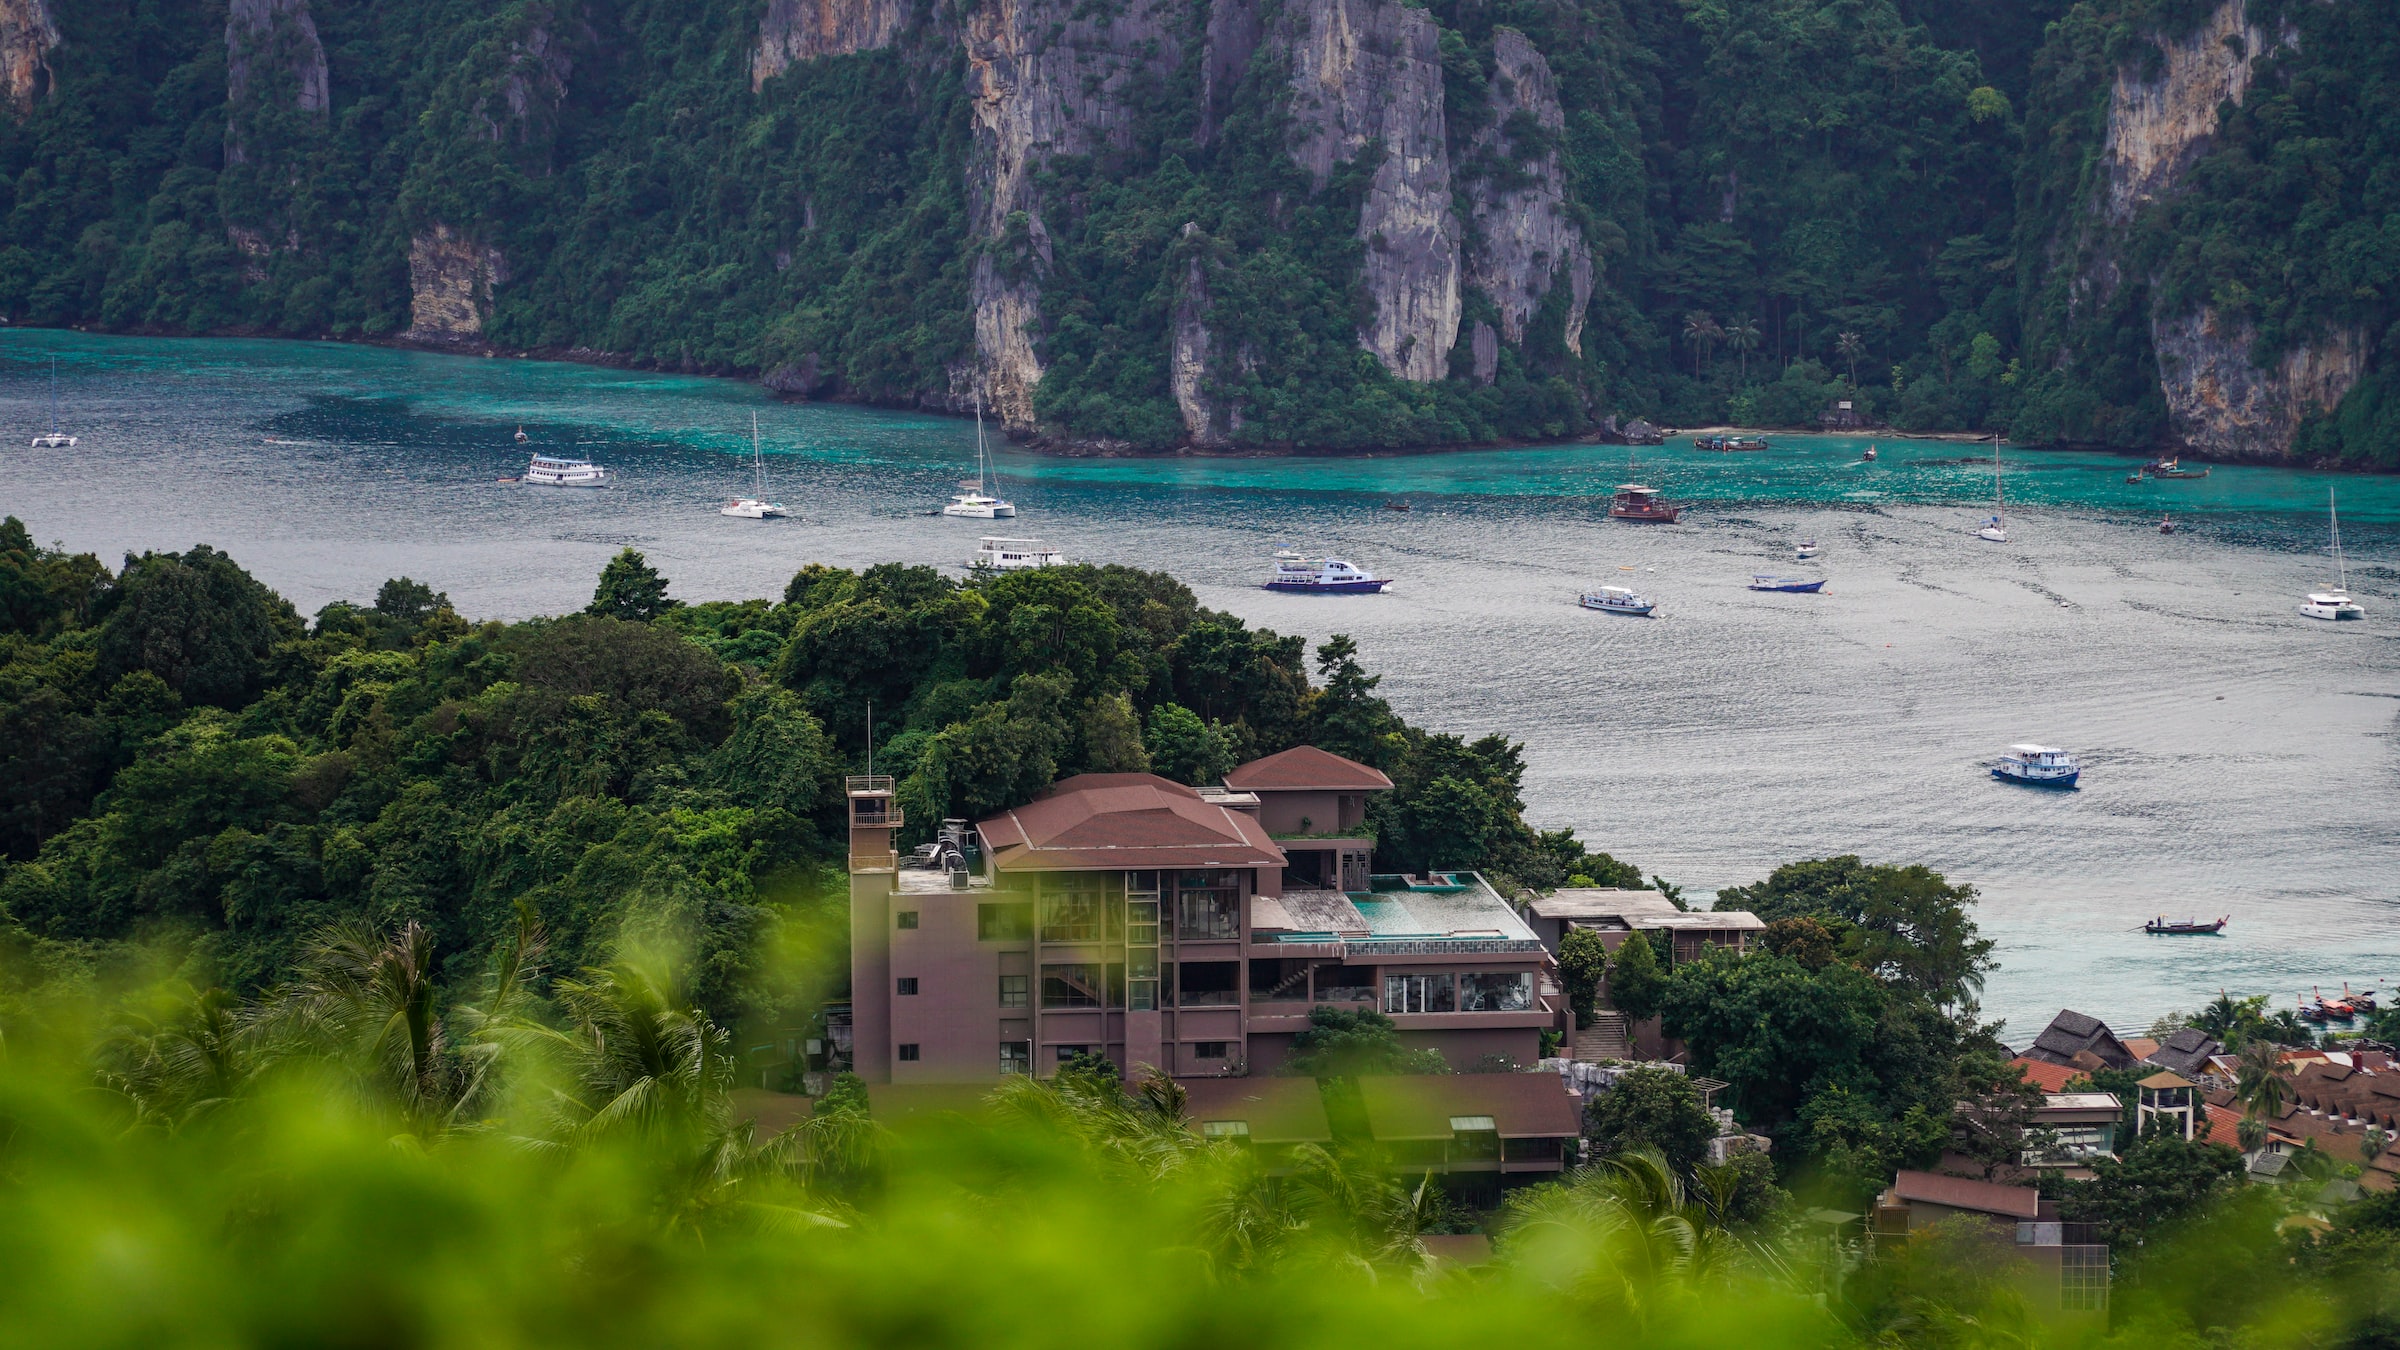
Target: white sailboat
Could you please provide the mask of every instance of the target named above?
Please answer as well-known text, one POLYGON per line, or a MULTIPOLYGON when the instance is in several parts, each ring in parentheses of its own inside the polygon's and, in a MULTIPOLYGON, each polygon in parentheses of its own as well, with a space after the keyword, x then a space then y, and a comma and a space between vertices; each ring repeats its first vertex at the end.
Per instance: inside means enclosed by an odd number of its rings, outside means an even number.
POLYGON ((2337 567, 2337 585, 2331 591, 2310 592, 2298 609, 2304 616, 2335 621, 2364 619, 2364 608, 2348 595, 2346 583, 2346 567, 2341 549, 2334 489, 2329 488, 2329 522, 2331 538, 2331 551, 2337 567))
POLYGON ((763 479, 763 460, 757 416, 753 411, 753 446, 754 496, 730 500, 720 508, 720 514, 729 517, 748 519, 783 518, 790 514, 784 506, 767 499, 763 479))
POLYGON ((51 365, 50 432, 33 437, 30 444, 34 448, 71 448, 77 444, 77 437, 62 433, 59 426, 57 384, 57 362, 54 356, 51 365))
POLYGON ((954 496, 941 512, 946 516, 990 520, 1013 518, 1018 514, 1013 504, 987 492, 987 486, 996 487, 996 475, 991 469, 985 437, 978 390, 975 396, 975 410, 977 430, 978 478, 971 484, 962 480, 959 485, 964 491, 954 496))
POLYGON ((2005 524, 2005 508, 2001 474, 2000 435, 1995 431, 1994 440, 1994 467, 1995 513, 1976 532, 1978 538, 1989 542, 2004 543, 2009 542, 2005 524))

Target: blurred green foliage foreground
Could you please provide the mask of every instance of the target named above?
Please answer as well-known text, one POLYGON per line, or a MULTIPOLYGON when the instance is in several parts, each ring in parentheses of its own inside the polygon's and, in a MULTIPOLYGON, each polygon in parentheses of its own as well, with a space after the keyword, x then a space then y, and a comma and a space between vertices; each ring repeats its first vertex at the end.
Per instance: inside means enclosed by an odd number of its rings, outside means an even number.
POLYGON ((1013 1079, 965 1110, 880 1120, 855 1080, 839 1079, 813 1111, 771 1135, 752 1119, 795 1101, 736 1094, 725 1034, 689 997, 672 958, 639 954, 538 982, 544 938, 528 916, 468 996, 442 996, 424 929, 335 929, 310 942, 290 979, 249 1000, 165 983, 110 991, 0 975, 0 1342, 46 1346, 1182 1345, 1210 1347, 1592 1342, 1667 1346, 2032 1345, 2391 1346, 2400 1327, 2400 1197, 2379 1196, 2308 1224, 2260 1187, 2234 1191, 2125 1259, 2110 1316, 2057 1322, 2031 1312, 1988 1236, 1943 1232, 1871 1264, 1789 1211, 1736 1214, 1726 1177, 1631 1150, 1465 1217, 1433 1185, 1348 1146, 1264 1154, 1191 1131, 1175 1084, 1075 1069, 1047 1082, 1013 1079), (1493 1236, 1487 1265, 1428 1259, 1470 1221, 1493 1236))

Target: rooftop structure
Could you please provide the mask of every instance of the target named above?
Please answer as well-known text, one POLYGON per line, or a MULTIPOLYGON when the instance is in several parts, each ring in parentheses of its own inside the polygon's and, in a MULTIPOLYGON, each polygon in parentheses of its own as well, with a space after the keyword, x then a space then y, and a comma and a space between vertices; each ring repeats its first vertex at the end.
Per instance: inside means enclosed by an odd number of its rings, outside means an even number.
POLYGON ((1585 928, 1598 931, 1611 951, 1633 931, 1665 935, 1665 940, 1650 939, 1662 961, 1673 962, 1695 959, 1713 947, 1729 947, 1742 952, 1766 924, 1748 911, 1685 911, 1658 891, 1604 888, 1564 888, 1526 902, 1527 917, 1553 954, 1568 928, 1585 928))
POLYGON ((1151 773, 1085 774, 1059 781, 1028 803, 977 824, 993 869, 999 873, 1144 868, 1283 866, 1284 857, 1254 816, 1222 802, 1211 803, 1195 790, 1151 773))
POLYGON ((2125 1069, 2132 1066, 2136 1059, 2101 1020, 2069 1010, 2062 1010, 2023 1053, 2024 1058, 2055 1064, 2083 1068, 2125 1069), (2078 1056, 2090 1056, 2088 1062, 2078 1056))
POLYGON ((1563 1170, 1567 1142, 1580 1134, 1580 1113, 1557 1074, 1550 1073, 1490 1073, 1434 1077, 1397 1076, 1365 1077, 1356 1080, 1370 1132, 1401 1168, 1439 1167, 1452 1172, 1485 1171, 1504 1174, 1555 1173, 1563 1170))
POLYGON ((1241 765, 1225 775, 1225 787, 1241 791, 1303 791, 1366 792, 1391 790, 1393 781, 1379 770, 1311 745, 1302 745, 1241 765))
POLYGON ((2194 1027, 2185 1027, 2172 1034, 2147 1053, 2139 1057, 2145 1061, 2175 1073, 2189 1076, 2207 1073, 2210 1058, 2220 1053, 2222 1047, 2204 1031, 2194 1027))
POLYGON ((1877 1252, 1891 1252, 1939 1221, 1963 1217, 1986 1220, 1993 1244, 2023 1264, 2027 1292, 2039 1306, 2070 1312, 2105 1311, 2110 1276, 2108 1247, 2096 1241, 2092 1226, 2059 1222, 2054 1205, 2041 1199, 2034 1187, 2010 1185, 1930 1172, 1901 1170, 1868 1214, 1868 1228, 1877 1252))

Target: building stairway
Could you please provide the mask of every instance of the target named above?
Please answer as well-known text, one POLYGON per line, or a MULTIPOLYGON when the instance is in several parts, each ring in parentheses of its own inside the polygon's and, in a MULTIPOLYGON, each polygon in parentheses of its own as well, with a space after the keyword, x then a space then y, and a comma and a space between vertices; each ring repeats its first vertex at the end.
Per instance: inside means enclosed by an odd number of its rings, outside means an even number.
POLYGON ((1625 1016, 1617 1011, 1603 1009, 1595 1012, 1592 1023, 1576 1031, 1573 1048, 1573 1058, 1579 1061, 1596 1063, 1608 1060, 1629 1060, 1632 1056, 1629 1030, 1625 1016))

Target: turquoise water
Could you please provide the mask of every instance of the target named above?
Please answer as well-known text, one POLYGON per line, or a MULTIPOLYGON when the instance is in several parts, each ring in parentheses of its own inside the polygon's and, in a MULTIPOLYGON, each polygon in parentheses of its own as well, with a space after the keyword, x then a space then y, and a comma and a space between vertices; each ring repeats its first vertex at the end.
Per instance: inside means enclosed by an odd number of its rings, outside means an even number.
POLYGON ((1024 514, 998 525, 931 515, 973 461, 972 422, 905 412, 780 403, 742 382, 325 344, 156 340, 0 331, 0 505, 46 539, 113 558, 138 549, 221 545, 308 612, 404 573, 446 590, 469 616, 518 617, 579 607, 616 548, 641 547, 687 600, 772 595, 805 562, 962 564, 980 534, 1041 536, 1077 558, 1171 571, 1214 607, 1288 634, 1352 634, 1394 705, 1418 725, 1523 741, 1530 813, 1700 893, 1758 879, 1779 862, 1843 852, 1933 865, 1982 892, 1981 921, 2002 944, 1986 1007, 2026 1035, 2064 1003, 2131 1031, 2226 988, 2292 1000, 2312 985, 2400 983, 2400 480, 2221 465, 2205 480, 2125 484, 2138 458, 2004 448, 2011 543, 1973 540, 1993 486, 1988 446, 1877 438, 1878 462, 1860 463, 1863 438, 1777 437, 1774 451, 1725 457, 1692 449, 1582 446, 1351 458, 1058 459, 1000 450, 1004 487, 1024 514), (1398 582, 1383 596, 1295 598, 1256 588, 1278 546, 1325 548, 1398 582), (2023 739, 2073 747, 2088 766, 2080 792, 2040 793, 1994 783, 1985 763, 2023 739), (2323 505, 2338 489, 2352 587, 2371 617, 2336 627, 2296 616, 2299 594, 2331 579, 2323 505), (532 451, 585 454, 620 473, 616 490, 575 494, 504 484, 532 451), (1605 494, 1631 472, 1688 506, 1677 526, 1606 521, 1605 494), (729 521, 713 507, 748 488, 752 413, 769 455, 769 489, 798 520, 729 521), (1632 584, 1660 602, 1651 621, 1585 613, 1574 595, 1601 582, 1632 584), (2223 939, 2148 939, 2134 930, 2155 913, 2233 918, 2223 939), (1747 592, 1754 570, 1828 577, 1819 597, 1747 592), (73 451, 24 448, 47 425, 51 355, 73 451), (1825 547, 1811 563, 1792 560, 1803 537, 1825 547))

